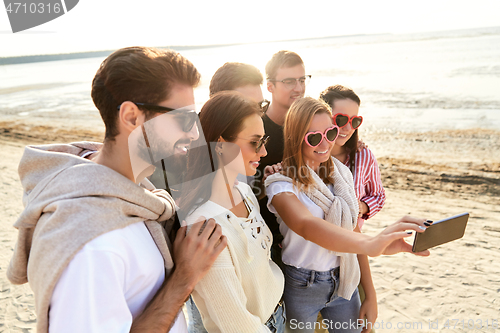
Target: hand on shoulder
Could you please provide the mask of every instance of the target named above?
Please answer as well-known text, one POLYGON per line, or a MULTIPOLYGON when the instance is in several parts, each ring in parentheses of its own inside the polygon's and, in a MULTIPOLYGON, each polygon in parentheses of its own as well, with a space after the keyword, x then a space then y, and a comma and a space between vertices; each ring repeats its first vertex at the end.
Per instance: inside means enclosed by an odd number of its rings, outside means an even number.
POLYGON ((214 219, 205 220, 203 217, 200 222, 192 224, 188 233, 186 225, 178 230, 176 238, 174 242, 173 257, 175 265, 175 273, 180 274, 181 278, 193 288, 209 270, 220 253, 223 251, 227 244, 227 238, 223 235, 221 226, 216 223, 214 219))
POLYGON ((268 177, 273 174, 280 172, 282 170, 282 166, 281 163, 276 163, 278 164, 270 165, 266 166, 264 169, 264 173, 262 181, 264 183, 267 178, 268 177))
POLYGON ((364 143, 365 142, 360 139, 359 138, 357 145, 357 152, 361 152, 363 150, 368 148, 368 145, 364 143))

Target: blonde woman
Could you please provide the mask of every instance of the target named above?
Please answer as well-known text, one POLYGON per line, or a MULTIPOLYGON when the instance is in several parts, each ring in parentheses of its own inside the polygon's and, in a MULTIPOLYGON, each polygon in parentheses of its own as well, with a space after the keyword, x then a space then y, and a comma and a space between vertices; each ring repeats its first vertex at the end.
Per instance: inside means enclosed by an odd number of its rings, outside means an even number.
MULTIPOLYGON (((358 318, 366 318, 373 323, 376 318, 376 300, 370 297, 360 304, 357 288, 360 281, 367 293, 374 293, 367 257, 402 252, 411 252, 411 246, 402 239, 409 236, 408 229, 423 233, 425 219, 405 217, 387 228, 374 238, 357 232, 358 202, 355 195, 352 175, 347 167, 330 155, 339 131, 337 126, 332 123, 331 109, 326 103, 307 97, 294 102, 285 118, 284 133, 285 143, 282 171, 268 177, 265 182, 269 208, 277 217, 284 240, 282 258, 284 265, 285 284, 284 299, 287 310, 287 318, 289 329, 300 332, 312 332, 319 311, 323 316, 324 322, 331 332, 360 332, 357 323, 358 318)), ((418 255, 429 255, 428 250, 418 255)))

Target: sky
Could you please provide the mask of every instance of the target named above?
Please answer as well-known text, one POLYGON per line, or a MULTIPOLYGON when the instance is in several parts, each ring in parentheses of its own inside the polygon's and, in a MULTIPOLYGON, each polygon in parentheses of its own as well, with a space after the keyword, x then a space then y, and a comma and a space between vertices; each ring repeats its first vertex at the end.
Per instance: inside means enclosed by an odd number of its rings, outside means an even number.
POLYGON ((427 0, 413 1, 391 0, 353 0, 349 1, 325 0, 288 1, 268 0, 239 1, 235 0, 176 0, 80 0, 76 7, 59 18, 23 32, 12 33, 6 10, 0 10, 0 57, 107 50, 111 50, 133 45, 158 46, 196 45, 242 43, 360 34, 392 33, 397 34, 500 26, 500 0, 494 0, 427 0))

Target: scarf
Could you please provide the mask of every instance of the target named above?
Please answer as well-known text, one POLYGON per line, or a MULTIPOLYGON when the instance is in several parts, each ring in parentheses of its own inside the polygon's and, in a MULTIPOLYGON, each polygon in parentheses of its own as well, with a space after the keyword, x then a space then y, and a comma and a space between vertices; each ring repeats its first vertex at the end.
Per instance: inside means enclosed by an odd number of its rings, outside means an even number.
MULTIPOLYGON (((342 228, 353 231, 356 225, 359 208, 358 202, 355 196, 353 178, 351 173, 348 168, 335 158, 332 158, 334 163, 333 186, 333 194, 320 177, 308 166, 308 170, 314 181, 314 185, 301 188, 302 192, 324 211, 326 221, 342 228)), ((338 295, 345 299, 350 300, 360 281, 360 271, 356 253, 331 252, 340 258, 340 269, 338 295)), ((285 181, 293 183, 293 179, 281 174, 277 173, 268 177, 264 183, 267 188, 271 183, 279 181, 285 181)))
POLYGON ((24 191, 23 200, 25 208, 21 215, 14 225, 19 231, 14 253, 7 271, 7 277, 13 284, 23 284, 28 282, 34 293, 37 318, 37 332, 44 333, 48 331, 48 312, 53 290, 61 274, 78 251, 88 242, 105 233, 139 222, 144 222, 163 257, 167 276, 173 267, 173 262, 169 248, 169 241, 165 236, 165 230, 159 222, 166 222, 175 213, 175 203, 168 193, 162 190, 146 190, 111 169, 80 157, 85 152, 100 149, 101 145, 87 142, 80 142, 67 145, 48 145, 27 147, 19 166, 19 172, 24 191))

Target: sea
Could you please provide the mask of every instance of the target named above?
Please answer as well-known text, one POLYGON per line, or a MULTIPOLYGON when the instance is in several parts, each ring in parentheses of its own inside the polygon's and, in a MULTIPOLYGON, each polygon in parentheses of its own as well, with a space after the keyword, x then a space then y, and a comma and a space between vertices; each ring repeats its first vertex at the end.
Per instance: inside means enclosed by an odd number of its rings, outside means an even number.
MULTIPOLYGON (((307 74, 312 74, 312 79, 306 89, 306 95, 317 98, 322 90, 331 85, 341 84, 352 88, 361 98, 360 114, 364 117, 363 129, 367 131, 410 132, 421 132, 451 129, 500 129, 500 27, 478 29, 404 34, 358 35, 246 44, 241 44, 179 48, 180 52, 193 62, 202 75, 201 85, 194 92, 199 109, 208 98, 208 88, 211 77, 216 70, 226 62, 233 61, 253 64, 264 73, 266 63, 276 51, 287 49, 296 52, 304 59, 307 74)), ((51 119, 61 121, 74 119, 89 120, 89 125, 100 118, 90 96, 92 79, 104 57, 27 63, 0 66, 0 120, 51 119)), ((270 95, 263 84, 264 97, 271 99, 270 95)))

